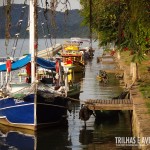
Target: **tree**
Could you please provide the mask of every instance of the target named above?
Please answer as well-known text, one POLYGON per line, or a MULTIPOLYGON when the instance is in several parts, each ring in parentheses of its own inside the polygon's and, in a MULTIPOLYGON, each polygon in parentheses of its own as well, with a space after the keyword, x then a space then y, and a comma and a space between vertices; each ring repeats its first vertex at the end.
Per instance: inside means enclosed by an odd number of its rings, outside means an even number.
MULTIPOLYGON (((93 6, 92 11, 93 9, 92 16, 93 20, 92 25, 92 29, 97 35, 97 39, 100 41, 101 45, 106 45, 107 43, 114 42, 115 40, 115 44, 119 47, 117 48, 121 50, 125 48, 130 50, 133 55, 133 57, 132 61, 136 61, 136 60, 140 61, 144 58, 144 54, 150 49, 150 1, 144 0, 93 0, 92 2, 93 6)), ((81 2, 82 8, 81 13, 84 17, 84 24, 89 25, 89 0, 81 0, 81 2)))

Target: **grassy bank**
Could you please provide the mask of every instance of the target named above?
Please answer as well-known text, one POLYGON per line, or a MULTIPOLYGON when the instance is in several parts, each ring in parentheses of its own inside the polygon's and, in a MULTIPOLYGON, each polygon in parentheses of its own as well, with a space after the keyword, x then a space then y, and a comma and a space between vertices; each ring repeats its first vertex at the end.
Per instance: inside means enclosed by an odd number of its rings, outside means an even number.
MULTIPOLYGON (((138 63, 138 69, 139 79, 137 81, 138 86, 139 84, 139 89, 141 92, 145 100, 145 102, 149 110, 149 114, 150 112, 150 71, 148 71, 148 67, 150 67, 150 55, 146 55, 148 56, 145 56, 145 60, 144 60, 140 63, 138 63)), ((129 54, 131 53, 128 51, 124 51, 120 53, 121 57, 121 60, 124 64, 125 65, 129 67, 130 67, 130 63, 133 57, 134 56, 129 54)))

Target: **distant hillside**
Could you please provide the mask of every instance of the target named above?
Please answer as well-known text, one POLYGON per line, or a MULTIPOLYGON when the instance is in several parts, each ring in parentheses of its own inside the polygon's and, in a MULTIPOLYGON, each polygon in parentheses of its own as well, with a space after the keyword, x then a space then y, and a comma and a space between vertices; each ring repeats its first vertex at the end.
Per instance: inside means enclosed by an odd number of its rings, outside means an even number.
MULTIPOLYGON (((46 23, 46 20, 44 16, 44 12, 42 8, 39 8, 38 19, 38 28, 39 38, 42 38, 49 33, 50 33, 52 37, 61 38, 80 37, 88 37, 89 33, 89 31, 87 27, 82 27, 81 24, 82 18, 79 13, 79 10, 69 10, 69 14, 67 15, 66 16, 64 12, 56 12, 55 18, 52 19, 50 11, 48 12, 47 21, 46 23), (55 28, 54 25, 52 26, 51 24, 56 24, 55 28)), ((17 32, 21 33, 20 37, 23 38, 27 38, 28 36, 28 31, 26 30, 28 25, 28 13, 29 8, 28 4, 22 13, 23 8, 21 7, 24 5, 20 4, 14 4, 12 5, 11 18, 11 37, 15 37, 14 36, 17 32), (21 30, 20 27, 18 25, 18 21, 20 20, 23 20, 23 22, 21 26, 21 30)), ((5 15, 5 11, 4 7, 0 7, 0 14, 2 14, 4 15, 0 15, 0 38, 5 38, 5 15)))

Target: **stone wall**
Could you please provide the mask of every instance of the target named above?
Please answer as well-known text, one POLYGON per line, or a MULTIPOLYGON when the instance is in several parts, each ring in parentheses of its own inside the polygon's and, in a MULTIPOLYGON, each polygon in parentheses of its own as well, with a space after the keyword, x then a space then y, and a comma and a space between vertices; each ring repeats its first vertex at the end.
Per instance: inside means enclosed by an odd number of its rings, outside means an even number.
POLYGON ((116 56, 116 60, 118 63, 119 69, 123 69, 124 71, 124 76, 123 80, 126 87, 126 88, 130 88, 130 96, 133 101, 133 107, 132 120, 132 124, 133 136, 141 139, 141 144, 139 145, 139 149, 146 150, 150 150, 150 114, 148 113, 148 109, 146 105, 146 103, 143 97, 138 88, 138 84, 136 82, 137 78, 138 80, 137 66, 135 63, 131 63, 131 65, 130 66, 126 66, 124 62, 121 61, 120 56, 119 58, 117 54, 116 56), (142 142, 147 142, 142 140, 145 138, 148 137, 147 144, 142 142))

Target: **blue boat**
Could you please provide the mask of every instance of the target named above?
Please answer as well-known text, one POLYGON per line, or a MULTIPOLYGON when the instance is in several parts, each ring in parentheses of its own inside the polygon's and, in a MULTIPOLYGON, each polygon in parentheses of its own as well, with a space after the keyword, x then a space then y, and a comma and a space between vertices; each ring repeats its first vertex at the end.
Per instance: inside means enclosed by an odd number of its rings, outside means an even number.
MULTIPOLYGON (((39 66, 46 69, 55 71, 56 62, 48 61, 42 58, 38 58, 35 54, 38 44, 34 44, 36 40, 35 39, 34 20, 35 6, 34 1, 30 1, 30 28, 29 32, 30 36, 30 50, 31 56, 30 54, 23 57, 11 63, 11 71, 17 70, 26 66, 30 61, 31 65, 31 83, 20 83, 18 82, 14 84, 9 83, 7 78, 6 87, 0 89, 0 123, 9 126, 21 128, 33 130, 37 130, 40 128, 61 124, 62 126, 62 121, 66 123, 68 99, 64 97, 64 93, 61 93, 65 90, 60 90, 60 87, 57 91, 51 84, 51 86, 44 84, 39 81, 36 75, 36 67, 39 66)), ((7 64, 0 64, 0 71, 2 72, 6 71, 9 78, 10 74, 7 64)))
POLYGON ((17 101, 19 100, 12 98, 8 98, 1 100, 0 101, 0 123, 3 124, 15 127, 24 128, 34 130, 52 125, 57 125, 65 121, 65 118, 67 114, 67 108, 66 110, 67 102, 67 101, 61 97, 60 98, 58 97, 54 99, 56 100, 44 99, 42 98, 44 97, 38 97, 37 101, 38 101, 36 105, 34 102, 34 95, 28 95, 31 97, 25 97, 26 99, 17 101), (49 102, 46 101, 49 100, 49 102), (36 110, 35 108, 36 106, 36 110), (36 117, 36 121, 35 119, 36 117))
MULTIPOLYGON (((56 93, 56 91, 51 91, 51 87, 46 88, 48 89, 40 90, 40 88, 45 84, 39 83, 38 84, 37 91, 35 95, 33 91, 28 94, 28 90, 34 88, 35 85, 26 83, 24 84, 21 83, 19 87, 19 84, 15 85, 11 88, 20 88, 19 92, 15 92, 8 95, 7 96, 0 99, 0 123, 11 126, 16 127, 25 128, 33 130, 38 130, 36 129, 40 128, 61 123, 63 122, 61 121, 65 121, 65 117, 67 116, 67 98, 64 97, 60 95, 62 93, 56 93)), ((27 56, 19 60, 18 60, 12 64, 12 70, 18 69, 24 67, 27 63, 31 61, 30 59, 30 55, 27 55, 27 56)), ((52 63, 41 58, 38 58, 38 65, 47 68, 52 64, 54 65, 49 68, 55 70, 55 66, 54 63, 52 63)), ((6 71, 6 64, 2 64, 4 65, 0 65, 0 71, 6 71)))

